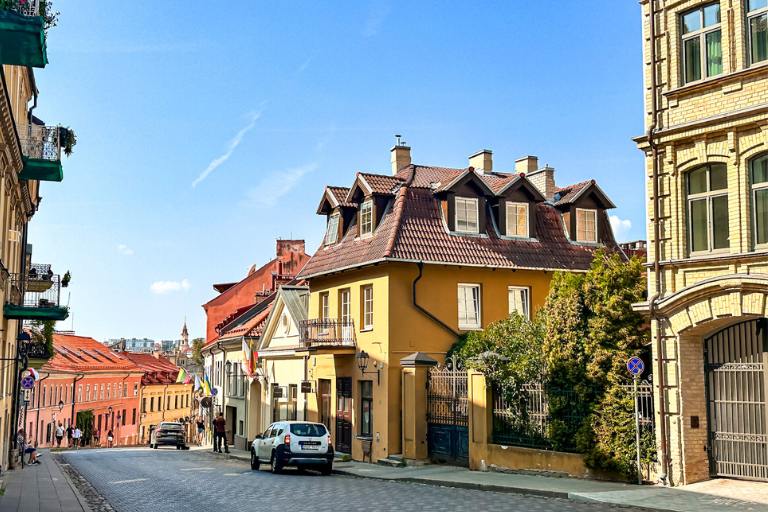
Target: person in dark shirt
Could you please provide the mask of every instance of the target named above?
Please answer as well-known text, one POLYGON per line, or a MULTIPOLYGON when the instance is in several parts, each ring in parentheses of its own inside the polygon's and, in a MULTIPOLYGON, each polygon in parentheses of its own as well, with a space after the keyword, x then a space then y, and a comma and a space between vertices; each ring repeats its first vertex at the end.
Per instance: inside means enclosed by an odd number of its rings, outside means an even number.
POLYGON ((214 431, 214 452, 222 453, 222 442, 224 449, 225 453, 229 453, 227 443, 225 438, 226 434, 226 421, 223 415, 220 411, 218 415, 213 421, 214 431))

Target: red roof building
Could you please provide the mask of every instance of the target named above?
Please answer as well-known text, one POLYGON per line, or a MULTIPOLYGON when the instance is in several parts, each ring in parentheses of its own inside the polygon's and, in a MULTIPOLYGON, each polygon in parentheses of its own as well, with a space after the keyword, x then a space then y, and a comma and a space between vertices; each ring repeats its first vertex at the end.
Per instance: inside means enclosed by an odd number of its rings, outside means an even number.
POLYGON ((56 333, 53 338, 55 355, 40 369, 40 379, 35 385, 24 423, 30 437, 41 446, 51 446, 55 444, 55 432, 59 422, 65 428, 76 423, 77 415, 91 413, 93 417, 92 429, 94 436, 92 443, 106 445, 107 433, 112 429, 115 445, 128 445, 137 443, 139 416, 139 392, 143 372, 133 362, 92 338, 56 333))
POLYGON ((292 280, 303 267, 310 257, 305 252, 305 244, 303 240, 276 240, 276 257, 258 269, 252 268, 244 279, 236 283, 214 284, 214 289, 220 294, 203 305, 207 317, 206 336, 206 346, 219 337, 219 330, 249 308, 265 299, 281 284, 292 280))

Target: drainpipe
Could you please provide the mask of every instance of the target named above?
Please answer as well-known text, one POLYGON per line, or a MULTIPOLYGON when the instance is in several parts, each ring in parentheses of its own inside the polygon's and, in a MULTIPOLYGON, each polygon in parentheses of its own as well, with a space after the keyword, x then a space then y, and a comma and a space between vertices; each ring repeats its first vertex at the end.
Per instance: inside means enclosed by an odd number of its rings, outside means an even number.
POLYGON ((438 318, 419 304, 417 300, 417 285, 423 276, 423 269, 424 265, 423 261, 419 261, 417 265, 419 273, 412 283, 412 302, 414 307, 423 314, 432 320, 452 335, 458 338, 461 335, 451 327, 438 318))
POLYGON ((657 314, 656 305, 662 293, 661 285, 660 240, 660 222, 659 215, 660 209, 659 186, 659 153, 657 141, 653 138, 658 126, 658 120, 656 54, 655 0, 649 0, 650 61, 651 65, 651 113, 652 119, 647 131, 647 138, 652 157, 653 223, 654 249, 653 268, 655 284, 655 292, 649 303, 650 320, 656 320, 655 342, 657 355, 657 377, 659 396, 659 428, 661 455, 661 471, 660 480, 666 485, 668 481, 669 458, 668 452, 666 399, 665 395, 666 383, 664 368, 664 353, 660 325, 661 316, 657 314))
MULTIPOLYGON (((11 441, 9 445, 9 459, 10 457, 10 447, 16 446, 16 435, 19 419, 21 404, 19 399, 21 375, 28 363, 26 355, 20 358, 18 352, 18 339, 23 330, 23 320, 17 320, 16 352, 17 356, 14 362, 14 375, 16 376, 13 387, 12 408, 12 424, 14 427, 10 429, 11 441)), ((19 273, 20 291, 21 300, 23 305, 25 293, 25 288, 27 274, 26 263, 27 248, 28 226, 28 218, 24 222, 21 253, 21 257, 19 273)))

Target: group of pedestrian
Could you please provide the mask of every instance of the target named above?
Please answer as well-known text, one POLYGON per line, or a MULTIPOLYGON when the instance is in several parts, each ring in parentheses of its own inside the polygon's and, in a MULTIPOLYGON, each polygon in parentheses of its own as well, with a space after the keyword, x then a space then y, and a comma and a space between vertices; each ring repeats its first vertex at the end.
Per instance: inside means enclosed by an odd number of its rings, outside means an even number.
POLYGON ((60 448, 65 436, 67 440, 66 445, 67 448, 73 448, 79 449, 82 437, 82 432, 76 425, 74 428, 70 425, 65 429, 60 421, 55 432, 56 446, 60 448))

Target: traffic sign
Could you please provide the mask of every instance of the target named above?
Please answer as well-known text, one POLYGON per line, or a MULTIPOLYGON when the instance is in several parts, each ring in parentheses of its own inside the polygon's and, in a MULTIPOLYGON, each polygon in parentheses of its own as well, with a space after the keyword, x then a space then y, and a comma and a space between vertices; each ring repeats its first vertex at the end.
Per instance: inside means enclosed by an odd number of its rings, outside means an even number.
POLYGON ((26 376, 21 379, 21 387, 25 390, 29 390, 33 388, 35 383, 35 378, 30 375, 26 376))
POLYGON ((632 356, 627 362, 627 368, 630 373, 634 376, 638 376, 643 373, 645 368, 643 360, 636 356, 632 356))
POLYGON ((30 401, 31 403, 31 390, 29 389, 24 389, 23 392, 23 400, 27 405, 30 401))

